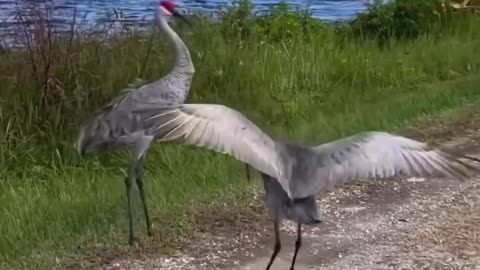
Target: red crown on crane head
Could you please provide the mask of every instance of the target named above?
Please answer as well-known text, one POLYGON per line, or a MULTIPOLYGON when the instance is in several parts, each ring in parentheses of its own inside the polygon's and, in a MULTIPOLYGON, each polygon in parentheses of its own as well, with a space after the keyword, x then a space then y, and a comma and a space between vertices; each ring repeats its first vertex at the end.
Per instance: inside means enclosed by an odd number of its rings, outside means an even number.
POLYGON ((173 13, 175 9, 176 5, 172 2, 170 1, 160 1, 160 6, 164 7, 167 10, 173 13))

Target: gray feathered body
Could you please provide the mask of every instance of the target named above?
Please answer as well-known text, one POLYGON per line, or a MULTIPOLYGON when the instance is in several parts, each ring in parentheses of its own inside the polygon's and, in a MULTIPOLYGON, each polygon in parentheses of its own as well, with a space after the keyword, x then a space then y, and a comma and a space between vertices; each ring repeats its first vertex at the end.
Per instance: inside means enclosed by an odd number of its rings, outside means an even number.
POLYGON ((171 78, 167 77, 161 80, 135 88, 126 88, 123 93, 101 109, 90 119, 82 125, 76 146, 79 152, 86 153, 96 150, 102 150, 136 143, 136 139, 141 136, 149 135, 147 130, 150 130, 149 123, 143 120, 155 113, 144 109, 153 106, 163 106, 168 107, 177 105, 184 102, 188 94, 188 90, 183 90, 175 86, 177 82, 171 78))
POLYGON ((163 16, 156 16, 158 26, 172 43, 175 54, 174 64, 169 74, 158 80, 151 82, 145 82, 141 85, 135 86, 125 89, 121 95, 117 97, 105 106, 90 119, 82 125, 75 146, 80 153, 85 153, 100 149, 106 149, 114 147, 141 143, 143 136, 148 136, 149 124, 143 120, 149 117, 149 112, 144 108, 159 107, 170 107, 179 105, 184 103, 187 99, 195 71, 191 57, 188 49, 184 43, 179 37, 169 26, 166 20, 163 16))
POLYGON ((130 86, 108 104, 95 113, 93 117, 87 121, 81 126, 75 145, 76 150, 82 154, 96 150, 104 150, 122 146, 135 146, 133 153, 134 157, 131 162, 125 182, 127 193, 129 224, 129 243, 133 245, 134 237, 133 229, 132 188, 135 183, 138 188, 143 206, 148 235, 151 236, 151 226, 145 196, 142 172, 145 156, 151 144, 155 139, 151 132, 154 127, 152 123, 144 120, 151 117, 157 112, 148 109, 154 107, 168 108, 183 104, 187 98, 195 71, 189 51, 184 43, 168 24, 166 18, 172 16, 181 16, 174 8, 175 4, 167 1, 161 1, 158 6, 155 15, 159 27, 173 46, 175 55, 172 69, 166 76, 155 81, 138 83, 130 86))
POLYGON ((266 206, 273 212, 271 213, 278 217, 282 217, 305 224, 317 224, 321 222, 320 217, 315 198, 315 196, 308 196, 304 198, 299 198, 291 200, 290 199, 287 194, 276 179, 268 175, 262 173, 263 182, 264 182, 265 195, 264 199, 266 206))
MULTIPOLYGON (((270 208, 274 215, 281 216, 291 220, 305 224, 316 224, 321 223, 320 216, 316 202, 315 195, 310 195, 303 197, 297 197, 291 200, 276 178, 265 174, 261 173, 264 182, 265 196, 265 202, 268 208, 270 208)), ((284 165, 284 171, 289 179, 291 179, 290 184, 291 188, 301 184, 305 181, 314 176, 311 169, 321 164, 320 156, 316 155, 309 147, 298 144, 294 144, 277 141, 275 147, 279 154, 284 165)))

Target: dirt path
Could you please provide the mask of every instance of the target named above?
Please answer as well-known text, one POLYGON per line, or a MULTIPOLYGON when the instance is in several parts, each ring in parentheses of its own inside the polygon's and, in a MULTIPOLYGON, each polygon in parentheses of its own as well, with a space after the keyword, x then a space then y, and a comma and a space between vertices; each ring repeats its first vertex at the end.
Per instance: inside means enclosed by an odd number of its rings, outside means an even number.
MULTIPOLYGON (((385 186, 377 185, 366 185, 361 191, 361 195, 346 191, 347 196, 341 196, 335 205, 331 204, 332 201, 319 204, 330 206, 325 216, 326 225, 309 229, 304 240, 305 245, 298 259, 296 270, 311 269, 424 269, 420 266, 436 263, 429 266, 433 269, 440 269, 444 266, 451 270, 460 265, 467 269, 473 269, 476 264, 480 270, 480 254, 475 253, 468 257, 463 257, 447 250, 426 247, 423 242, 441 242, 440 238, 426 234, 424 230, 433 231, 432 222, 440 222, 433 225, 440 225, 447 222, 448 217, 439 217, 448 215, 448 210, 456 208, 467 199, 475 202, 480 194, 480 184, 476 179, 460 186, 456 183, 449 181, 438 181, 432 180, 420 182, 410 182, 406 180, 389 184, 385 186)), ((287 244, 282 255, 282 260, 274 264, 275 269, 289 269, 294 240, 294 226, 287 229, 289 235, 284 240, 287 244)), ((270 255, 262 251, 259 259, 248 261, 235 269, 264 269, 270 255)), ((410 181, 422 181, 422 179, 411 179, 410 181)), ((271 246, 266 245, 266 249, 270 250, 271 246)))
MULTIPOLYGON (((374 181, 357 181, 322 196, 318 202, 325 222, 315 227, 304 227, 303 245, 297 259, 296 270, 313 269, 356 269, 360 270, 401 269, 480 269, 480 177, 461 183, 452 180, 422 179, 413 179, 374 181)), ((173 256, 164 256, 134 260, 117 260, 99 269, 220 269, 249 270, 264 269, 273 249, 273 237, 270 232, 272 226, 268 221, 267 216, 259 216, 259 224, 248 224, 248 229, 238 228, 226 233, 204 233, 195 244, 173 256)), ((466 125, 472 121, 477 122, 470 114, 464 121, 460 136, 435 136, 435 132, 445 134, 445 128, 459 127, 459 120, 447 123, 445 127, 422 132, 413 136, 421 139, 440 142, 444 147, 466 150, 471 154, 480 157, 476 124, 466 125)), ((288 269, 293 253, 295 238, 295 224, 285 221, 281 230, 282 236, 282 250, 272 269, 288 269)))

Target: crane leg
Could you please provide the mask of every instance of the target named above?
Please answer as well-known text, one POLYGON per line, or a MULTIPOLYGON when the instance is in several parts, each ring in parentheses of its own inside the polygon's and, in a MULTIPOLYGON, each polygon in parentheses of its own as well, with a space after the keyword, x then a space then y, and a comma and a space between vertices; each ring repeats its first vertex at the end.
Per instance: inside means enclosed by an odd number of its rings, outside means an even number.
POLYGON ((250 181, 250 175, 249 166, 250 165, 246 164, 246 173, 247 181, 251 182, 250 181))
POLYGON ((128 210, 129 224, 129 244, 133 246, 134 237, 133 228, 132 209, 132 199, 131 201, 133 189, 132 187, 134 177, 130 171, 132 170, 130 170, 128 175, 125 180, 127 195, 128 210))
POLYGON ((275 242, 274 251, 266 268, 266 270, 269 270, 274 260, 277 256, 281 249, 281 243, 279 229, 279 221, 278 217, 275 217, 274 220, 274 226, 275 242))
POLYGON ((142 136, 140 140, 137 143, 135 147, 135 153, 136 161, 134 166, 135 176, 136 181, 139 191, 143 207, 145 218, 148 236, 151 236, 151 225, 149 216, 147 208, 145 196, 143 179, 142 172, 143 171, 145 155, 153 140, 153 136, 142 136))
POLYGON ((302 235, 301 227, 301 223, 299 222, 298 221, 297 230, 297 239, 295 243, 295 250, 292 262, 290 269, 290 270, 294 270, 294 266, 298 252, 302 244, 302 239, 301 235, 302 235))
POLYGON ((129 139, 136 139, 135 152, 134 150, 135 159, 130 167, 128 172, 128 176, 126 180, 127 196, 128 207, 129 225, 129 244, 133 245, 134 240, 133 223, 132 195, 134 190, 133 189, 133 181, 136 181, 137 185, 139 189, 144 209, 146 216, 147 225, 147 229, 150 236, 150 227, 149 218, 145 202, 144 190, 143 185, 142 171, 144 158, 148 148, 153 140, 153 137, 149 136, 142 136, 140 137, 133 137, 129 139))
POLYGON ((147 207, 145 198, 144 187, 142 172, 143 168, 144 159, 145 155, 143 155, 137 163, 135 170, 136 170, 136 182, 139 189, 139 191, 141 199, 143 206, 146 223, 147 232, 148 236, 152 236, 151 229, 151 225, 147 207))

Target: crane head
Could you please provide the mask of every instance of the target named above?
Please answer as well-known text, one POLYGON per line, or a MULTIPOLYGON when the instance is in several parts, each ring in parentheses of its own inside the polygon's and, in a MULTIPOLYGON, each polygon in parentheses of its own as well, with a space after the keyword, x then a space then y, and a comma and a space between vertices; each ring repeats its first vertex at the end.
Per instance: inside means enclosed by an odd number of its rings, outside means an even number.
POLYGON ((176 10, 176 4, 170 1, 167 1, 163 0, 159 2, 159 12, 162 13, 163 16, 170 16, 177 17, 181 19, 187 23, 187 24, 191 25, 191 23, 181 14, 176 10))

